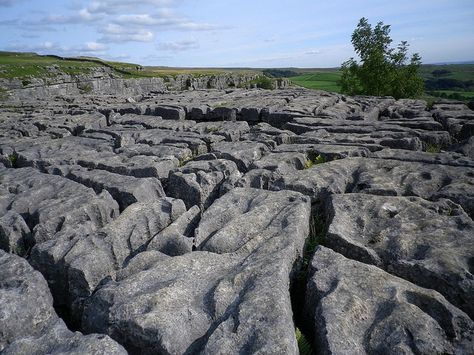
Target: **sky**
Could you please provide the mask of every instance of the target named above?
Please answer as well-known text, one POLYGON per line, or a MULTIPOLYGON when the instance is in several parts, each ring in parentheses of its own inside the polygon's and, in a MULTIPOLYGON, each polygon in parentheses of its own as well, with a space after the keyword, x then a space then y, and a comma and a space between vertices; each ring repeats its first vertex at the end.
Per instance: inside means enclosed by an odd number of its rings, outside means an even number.
POLYGON ((395 45, 404 39, 410 43, 410 52, 419 52, 424 63, 474 61, 474 0, 351 0, 140 0, 136 1, 118 0, 0 0, 0 50, 31 52, 69 56, 95 56, 110 60, 123 61, 146 65, 192 67, 319 67, 336 67, 355 54, 349 40, 360 18, 365 17, 374 25, 380 21, 391 26, 391 36, 395 45))

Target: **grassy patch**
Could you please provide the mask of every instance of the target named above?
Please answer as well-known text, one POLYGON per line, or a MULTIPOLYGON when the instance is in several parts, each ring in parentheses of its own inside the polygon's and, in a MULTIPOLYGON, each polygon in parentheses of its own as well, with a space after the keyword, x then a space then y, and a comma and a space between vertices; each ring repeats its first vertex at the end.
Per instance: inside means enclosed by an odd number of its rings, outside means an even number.
POLYGON ((5 101, 7 100, 9 95, 8 96, 8 92, 5 88, 1 87, 0 88, 0 102, 5 101))
POLYGON ((313 355, 314 353, 313 351, 310 343, 306 338, 299 328, 296 328, 295 331, 297 341, 300 355, 313 355))
POLYGON ((85 94, 89 94, 93 91, 93 87, 91 83, 82 83, 79 85, 79 89, 81 93, 85 94))
POLYGON ((304 165, 304 169, 308 169, 312 167, 314 164, 314 163, 311 159, 307 159, 304 165))
POLYGON ((8 156, 8 160, 10 161, 12 167, 15 168, 17 167, 18 159, 18 155, 15 153, 12 154, 8 156))
POLYGON ((440 153, 441 149, 439 145, 433 144, 427 144, 426 148, 426 152, 436 154, 436 153, 440 153))
POLYGON ((313 151, 309 151, 308 154, 308 158, 305 164, 304 168, 306 169, 310 168, 314 165, 322 164, 328 162, 328 159, 323 155, 316 153, 318 152, 313 151))
POLYGON ((256 78, 257 79, 250 80, 248 84, 252 86, 254 86, 254 85, 258 88, 270 90, 274 88, 274 84, 272 79, 263 75, 261 75, 256 78))
POLYGON ((217 127, 213 126, 208 126, 207 128, 206 126, 205 132, 208 133, 213 133, 218 131, 219 129, 217 127))
POLYGON ((309 73, 293 77, 290 78, 291 82, 295 84, 306 88, 313 89, 329 91, 334 92, 340 92, 340 88, 339 81, 341 77, 341 72, 337 70, 333 72, 317 72, 309 73))

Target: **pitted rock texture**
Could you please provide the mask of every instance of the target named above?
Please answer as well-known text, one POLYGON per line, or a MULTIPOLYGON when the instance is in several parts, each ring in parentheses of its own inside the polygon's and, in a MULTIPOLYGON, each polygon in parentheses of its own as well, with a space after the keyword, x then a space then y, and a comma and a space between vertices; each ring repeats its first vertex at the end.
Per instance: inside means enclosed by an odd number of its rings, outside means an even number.
POLYGON ((306 303, 306 309, 310 323, 315 331, 315 337, 321 353, 328 354, 356 353, 391 354, 409 353, 436 354, 450 353, 466 354, 472 351, 472 338, 474 334, 474 323, 467 315, 447 302, 440 294, 434 291, 418 287, 404 280, 391 275, 376 267, 348 259, 329 249, 318 247, 311 262, 306 303))
POLYGON ((2 322, 0 324, 0 353, 5 354, 101 354, 127 354, 124 348, 107 336, 96 334, 92 334, 85 336, 78 332, 71 332, 55 312, 53 306, 53 300, 46 282, 41 274, 30 266, 27 261, 19 257, 0 250, 0 313, 2 322))
POLYGON ((360 353, 467 354, 473 349, 474 207, 473 112, 461 103, 444 101, 430 107, 422 100, 396 100, 386 97, 352 97, 305 89, 263 90, 194 90, 170 92, 131 82, 131 91, 138 85, 141 95, 131 97, 118 89, 114 95, 57 96, 46 101, 24 96, 0 107, 0 250, 0 296, 13 301, 11 309, 0 306, 0 348, 8 353, 119 353, 144 354, 298 354, 296 326, 314 346, 316 354, 360 353), (66 328, 92 334, 85 337, 66 328))

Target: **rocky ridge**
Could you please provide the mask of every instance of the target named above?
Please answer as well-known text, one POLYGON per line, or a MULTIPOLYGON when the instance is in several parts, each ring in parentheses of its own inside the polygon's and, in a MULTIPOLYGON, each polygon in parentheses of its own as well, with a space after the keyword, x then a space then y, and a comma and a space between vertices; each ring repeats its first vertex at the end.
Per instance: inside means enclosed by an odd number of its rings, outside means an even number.
POLYGON ((474 313, 472 298, 474 287, 474 112, 458 102, 441 102, 429 107, 421 100, 397 100, 387 97, 352 97, 302 89, 262 90, 229 89, 155 93, 145 90, 133 98, 122 94, 63 96, 39 100, 34 97, 2 104, 0 111, 0 250, 0 353, 216 354, 230 353, 298 354, 295 326, 299 328, 317 353, 469 354, 474 347, 474 313))
MULTIPOLYGON (((217 89, 221 90, 229 88, 250 88, 254 86, 254 82, 262 74, 254 73, 237 73, 226 72, 211 74, 177 74, 173 75, 163 74, 159 76, 141 77, 137 74, 137 78, 126 78, 107 67, 97 67, 87 73, 73 75, 64 73, 53 68, 49 77, 42 77, 14 78, 10 79, 0 78, 0 92, 10 100, 21 101, 33 98, 42 99, 49 99, 55 96, 75 96, 87 94, 92 95, 116 95, 133 97, 153 93, 157 94, 172 91, 217 89)), ((284 88, 289 86, 289 79, 272 80, 274 88, 284 88)))

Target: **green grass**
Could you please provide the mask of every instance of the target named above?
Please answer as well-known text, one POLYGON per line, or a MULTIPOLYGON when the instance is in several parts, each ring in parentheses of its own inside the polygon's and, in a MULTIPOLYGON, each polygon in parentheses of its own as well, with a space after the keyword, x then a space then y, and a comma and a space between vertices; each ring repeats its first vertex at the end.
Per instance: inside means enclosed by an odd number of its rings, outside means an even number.
MULTIPOLYGON (((290 80, 296 85, 311 89, 323 90, 327 91, 340 93, 340 87, 339 82, 342 73, 337 68, 319 69, 298 69, 292 68, 290 69, 300 75, 291 77, 290 80)), ((442 78, 449 79, 454 79, 464 81, 474 80, 474 64, 451 64, 447 65, 422 65, 420 69, 420 73, 424 80, 434 80, 442 78), (440 76, 432 74, 436 70, 446 70, 450 72, 440 76)), ((461 99, 468 101, 474 99, 474 91, 467 91, 460 89, 454 89, 450 90, 428 90, 430 94, 429 96, 435 100, 443 94, 448 95, 459 94, 461 99)))
POLYGON ((439 146, 435 144, 428 144, 426 147, 426 152, 434 154, 440 153, 441 149, 440 146, 439 146))
POLYGON ((310 343, 302 333, 299 328, 296 328, 295 332, 299 350, 300 354, 301 355, 310 355, 314 354, 310 343))
POLYGON ((22 53, 0 52, 0 78, 11 78, 46 77, 55 75, 47 68, 56 65, 61 72, 71 75, 90 72, 94 68, 101 66, 91 62, 87 62, 67 60, 61 60, 57 58, 49 56, 42 56, 32 53, 22 53))
POLYGON ((303 74, 298 76, 292 77, 289 79, 296 85, 311 89, 323 90, 327 91, 336 92, 340 92, 340 88, 339 81, 341 76, 341 72, 337 70, 332 71, 334 72, 315 72, 303 74))
POLYGON ((450 64, 446 65, 421 65, 420 72, 424 79, 447 78, 461 80, 474 80, 474 64, 450 64), (437 77, 431 73, 434 71, 439 69, 451 71, 450 73, 437 77))
POLYGON ((473 99, 474 97, 474 91, 465 91, 447 90, 437 90, 433 92, 435 92, 440 94, 444 93, 448 95, 453 94, 458 94, 462 96, 467 99, 473 99))

